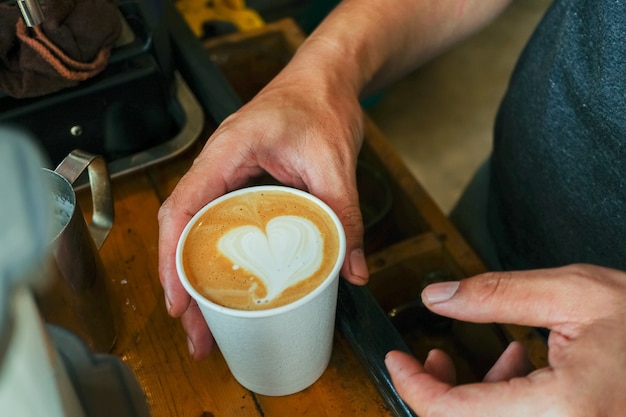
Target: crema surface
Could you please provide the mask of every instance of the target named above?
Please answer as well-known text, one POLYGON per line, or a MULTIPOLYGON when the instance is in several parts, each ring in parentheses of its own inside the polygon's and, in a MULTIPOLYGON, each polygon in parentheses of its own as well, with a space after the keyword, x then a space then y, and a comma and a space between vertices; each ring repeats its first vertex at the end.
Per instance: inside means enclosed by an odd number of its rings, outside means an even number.
POLYGON ((183 248, 182 259, 185 272, 194 288, 209 300, 226 307, 244 310, 270 309, 290 303, 304 296, 319 286, 332 271, 337 259, 339 248, 339 237, 333 220, 325 210, 306 198, 284 191, 256 191, 238 195, 218 203, 202 214, 190 231, 183 248))

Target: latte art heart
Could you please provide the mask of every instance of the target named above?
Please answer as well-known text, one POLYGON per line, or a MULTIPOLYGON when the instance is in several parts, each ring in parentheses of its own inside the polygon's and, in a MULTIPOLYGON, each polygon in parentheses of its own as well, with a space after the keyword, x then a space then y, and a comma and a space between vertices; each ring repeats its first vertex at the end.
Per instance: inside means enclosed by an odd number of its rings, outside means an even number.
POLYGON ((321 266, 323 253, 323 239, 317 227, 309 220, 296 216, 280 216, 274 218, 267 223, 265 232, 255 226, 241 226, 230 231, 221 238, 218 243, 218 249, 233 262, 233 268, 242 267, 262 281, 268 290, 265 298, 255 300, 259 303, 272 301, 286 289, 308 278, 316 272, 321 266))

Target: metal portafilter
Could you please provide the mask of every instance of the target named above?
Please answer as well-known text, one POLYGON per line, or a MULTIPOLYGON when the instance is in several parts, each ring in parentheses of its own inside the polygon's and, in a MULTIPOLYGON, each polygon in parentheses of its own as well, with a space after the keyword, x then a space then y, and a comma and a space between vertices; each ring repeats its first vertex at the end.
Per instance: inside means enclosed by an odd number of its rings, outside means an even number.
POLYGON ((18 6, 21 12, 23 18, 27 26, 30 27, 36 26, 42 23, 44 19, 44 15, 40 5, 39 0, 16 0, 18 6))

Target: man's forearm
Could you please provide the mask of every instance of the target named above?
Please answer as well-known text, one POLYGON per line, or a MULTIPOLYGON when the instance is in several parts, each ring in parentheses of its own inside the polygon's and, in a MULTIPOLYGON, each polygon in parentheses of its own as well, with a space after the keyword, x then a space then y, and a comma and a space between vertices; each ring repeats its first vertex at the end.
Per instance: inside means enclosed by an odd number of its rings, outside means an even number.
POLYGON ((302 65, 316 68, 337 78, 337 82, 346 83, 359 94, 372 92, 400 78, 430 59, 483 28, 502 12, 512 0, 399 0, 392 2, 385 0, 345 0, 323 21, 302 46, 294 59, 294 66, 302 65))

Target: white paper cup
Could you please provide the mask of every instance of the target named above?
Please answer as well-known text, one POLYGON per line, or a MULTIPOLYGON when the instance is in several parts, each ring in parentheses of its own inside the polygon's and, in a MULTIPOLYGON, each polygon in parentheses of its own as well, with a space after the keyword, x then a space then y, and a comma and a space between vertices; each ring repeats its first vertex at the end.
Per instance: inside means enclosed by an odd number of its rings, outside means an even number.
POLYGON ((344 230, 336 214, 323 202, 309 193, 283 186, 258 186, 241 189, 227 194, 209 203, 192 218, 182 233, 178 244, 176 256, 177 271, 183 286, 196 301, 233 375, 239 383, 255 393, 271 396, 290 395, 311 386, 323 373, 328 365, 332 349, 334 330, 339 272, 345 256, 346 246, 344 230), (318 287, 303 297, 287 305, 264 310, 239 310, 225 307, 208 300, 191 285, 184 271, 182 259, 183 246, 189 232, 197 220, 206 210, 224 200, 243 193, 262 190, 271 191, 275 190, 284 191, 303 197, 323 208, 334 221, 339 237, 338 253, 332 271, 318 287))

